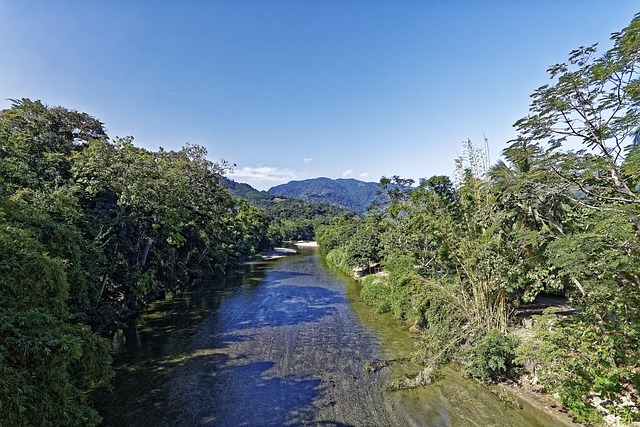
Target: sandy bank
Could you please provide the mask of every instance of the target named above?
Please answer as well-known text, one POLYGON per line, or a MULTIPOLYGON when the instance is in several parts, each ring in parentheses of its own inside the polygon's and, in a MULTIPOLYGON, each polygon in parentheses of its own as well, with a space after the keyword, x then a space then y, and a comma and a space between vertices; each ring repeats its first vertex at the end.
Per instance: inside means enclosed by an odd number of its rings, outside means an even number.
POLYGON ((265 261, 282 258, 288 256, 294 255, 298 253, 297 250, 288 248, 274 248, 264 254, 255 256, 250 262, 265 261))

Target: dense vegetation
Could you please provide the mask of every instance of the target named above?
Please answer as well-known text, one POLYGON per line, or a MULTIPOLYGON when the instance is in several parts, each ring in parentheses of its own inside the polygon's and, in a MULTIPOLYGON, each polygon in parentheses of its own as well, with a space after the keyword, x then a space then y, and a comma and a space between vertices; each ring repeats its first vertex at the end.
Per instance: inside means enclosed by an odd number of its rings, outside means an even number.
POLYGON ((464 155, 456 161, 458 173, 455 186, 448 177, 439 176, 421 180, 415 189, 412 181, 395 177, 381 182, 391 198, 387 207, 362 220, 337 220, 319 233, 318 239, 329 260, 347 270, 382 262, 386 272, 364 278, 362 294, 372 305, 414 325, 424 344, 418 358, 430 369, 451 360, 459 361, 470 375, 487 381, 519 376, 549 393, 555 393, 580 421, 599 424, 604 413, 618 416, 623 423, 639 419, 640 373, 638 341, 640 328, 640 115, 640 15, 636 16, 628 27, 612 35, 613 47, 599 56, 594 45, 573 50, 567 62, 548 68, 552 82, 534 91, 529 115, 514 124, 520 135, 503 150, 503 160, 489 168, 486 152, 467 141, 464 155), (572 315, 560 315, 551 309, 534 319, 531 329, 519 328, 518 309, 542 293, 565 295, 574 309, 572 315))
POLYGON ((490 167, 485 152, 467 141, 464 155, 456 161, 458 172, 455 183, 443 175, 415 182, 397 177, 380 180, 387 206, 373 209, 363 219, 332 208, 253 194, 250 202, 233 197, 221 181, 227 165, 210 162, 203 147, 189 145, 178 151, 151 151, 134 146, 132 138, 109 138, 101 122, 87 114, 22 98, 0 113, 0 416, 2 425, 96 425, 101 419, 88 403, 88 391, 108 385, 112 375, 109 339, 118 331, 132 331, 137 317, 153 299, 187 289, 194 277, 203 274, 221 274, 281 239, 307 239, 324 223, 317 235, 328 260, 348 271, 382 265, 385 273, 366 276, 362 296, 379 311, 389 311, 418 330, 424 344, 416 357, 426 365, 424 380, 439 364, 458 360, 470 375, 486 381, 519 376, 549 393, 555 393, 579 420, 597 424, 605 411, 625 422, 639 419, 640 377, 638 339, 640 332, 640 61, 640 14, 626 28, 612 36, 613 48, 599 55, 594 46, 582 47, 570 53, 568 62, 549 67, 552 83, 533 92, 530 115, 515 123, 520 135, 503 152, 504 160, 490 167), (530 329, 520 328, 520 308, 542 294, 565 295, 574 309, 570 315, 548 311, 534 318, 530 329))
POLYGON ((353 179, 338 179, 334 180, 327 178, 316 178, 299 181, 292 181, 288 183, 276 186, 269 189, 268 193, 274 196, 279 196, 289 198, 293 198, 312 203, 319 204, 327 204, 339 207, 363 215, 373 202, 380 199, 377 184, 372 182, 365 182, 353 179))
POLYGON ((318 227, 328 224, 333 217, 345 217, 354 216, 354 213, 336 206, 327 204, 307 202, 293 198, 275 196, 267 192, 257 190, 247 184, 239 183, 223 178, 223 183, 228 189, 232 196, 245 200, 251 205, 267 213, 270 220, 269 234, 270 240, 274 242, 308 240, 312 240, 318 227))
POLYGON ((109 339, 119 330, 132 331, 136 318, 148 303, 164 294, 184 290, 198 274, 220 274, 242 262, 247 256, 270 247, 268 216, 264 212, 230 196, 219 180, 227 166, 210 162, 203 147, 188 146, 179 151, 150 151, 134 146, 131 138, 109 139, 101 122, 89 115, 60 107, 51 107, 24 98, 0 113, 0 376, 0 423, 4 426, 96 425, 101 419, 88 403, 87 393, 96 387, 107 386, 112 375, 109 339))

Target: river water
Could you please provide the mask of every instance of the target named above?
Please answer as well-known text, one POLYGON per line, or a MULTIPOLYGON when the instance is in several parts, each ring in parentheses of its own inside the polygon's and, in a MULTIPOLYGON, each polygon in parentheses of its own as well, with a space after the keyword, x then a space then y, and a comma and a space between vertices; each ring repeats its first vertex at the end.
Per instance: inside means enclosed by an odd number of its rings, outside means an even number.
POLYGON ((96 396, 96 403, 108 426, 156 426, 160 425, 207 426, 547 426, 562 425, 547 415, 526 406, 508 405, 483 387, 448 369, 430 386, 412 390, 392 391, 390 385, 394 379, 419 372, 420 367, 408 361, 399 361, 372 373, 365 371, 365 364, 379 360, 407 359, 415 348, 409 333, 388 316, 374 313, 360 301, 358 284, 331 271, 314 250, 305 250, 302 254, 275 261, 248 266, 246 271, 216 283, 203 282, 194 292, 156 304, 141 320, 138 341, 125 347, 117 357, 118 372, 113 393, 96 396))

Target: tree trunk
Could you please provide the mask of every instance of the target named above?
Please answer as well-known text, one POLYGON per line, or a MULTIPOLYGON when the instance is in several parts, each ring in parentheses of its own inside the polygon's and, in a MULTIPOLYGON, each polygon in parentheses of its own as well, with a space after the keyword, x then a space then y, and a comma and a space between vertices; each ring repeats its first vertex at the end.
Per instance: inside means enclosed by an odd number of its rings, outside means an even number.
POLYGON ((148 256, 151 246, 154 241, 154 239, 149 237, 146 237, 146 243, 142 253, 141 258, 139 264, 143 268, 146 264, 148 256))
POLYGON ((126 322, 126 328, 124 328, 125 342, 127 347, 136 348, 142 348, 142 342, 139 335, 137 327, 137 316, 131 316, 126 322))

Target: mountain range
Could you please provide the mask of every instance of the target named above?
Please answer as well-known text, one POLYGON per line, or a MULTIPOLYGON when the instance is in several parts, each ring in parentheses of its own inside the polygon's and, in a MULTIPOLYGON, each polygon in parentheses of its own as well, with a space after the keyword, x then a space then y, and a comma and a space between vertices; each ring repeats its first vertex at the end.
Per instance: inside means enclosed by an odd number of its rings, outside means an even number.
POLYGON ((331 179, 323 177, 319 178, 297 181, 292 181, 288 183, 272 187, 267 192, 273 196, 280 197, 293 198, 310 203, 327 204, 335 206, 361 214, 365 213, 370 204, 378 198, 377 192, 379 188, 377 183, 371 182, 365 182, 354 179, 331 179))
POLYGON ((259 191, 247 184, 235 182, 225 178, 225 184, 232 195, 252 201, 259 206, 274 200, 285 199, 294 199, 303 201, 308 203, 333 206, 360 214, 364 214, 373 201, 379 199, 377 183, 360 181, 355 179, 331 179, 323 177, 291 182, 273 187, 266 191, 259 191))

